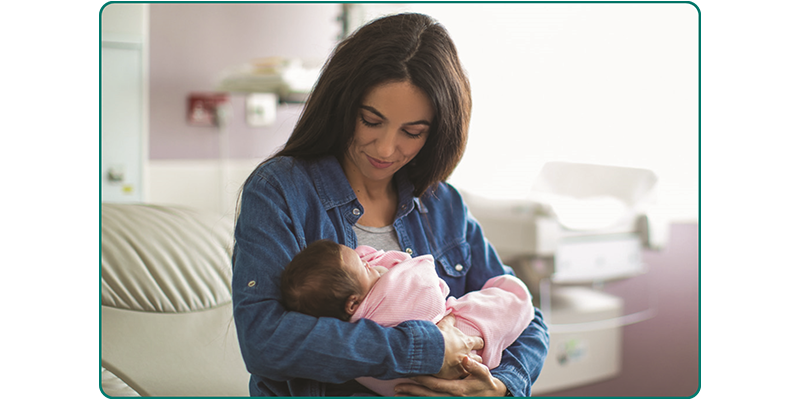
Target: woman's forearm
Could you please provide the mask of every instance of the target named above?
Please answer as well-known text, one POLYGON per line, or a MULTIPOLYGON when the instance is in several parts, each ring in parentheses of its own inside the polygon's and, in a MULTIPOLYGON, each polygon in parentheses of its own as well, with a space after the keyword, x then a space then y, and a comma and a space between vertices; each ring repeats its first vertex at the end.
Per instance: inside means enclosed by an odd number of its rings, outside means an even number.
POLYGON ((251 373, 277 380, 300 378, 333 383, 342 382, 362 376, 373 376, 383 379, 392 379, 407 375, 432 374, 439 371, 444 352, 441 335, 435 325, 418 321, 404 323, 394 328, 385 328, 367 320, 352 323, 326 318, 318 319, 297 313, 287 313, 274 319, 269 316, 250 318, 248 308, 240 303, 235 311, 238 315, 237 328, 244 361, 251 373))

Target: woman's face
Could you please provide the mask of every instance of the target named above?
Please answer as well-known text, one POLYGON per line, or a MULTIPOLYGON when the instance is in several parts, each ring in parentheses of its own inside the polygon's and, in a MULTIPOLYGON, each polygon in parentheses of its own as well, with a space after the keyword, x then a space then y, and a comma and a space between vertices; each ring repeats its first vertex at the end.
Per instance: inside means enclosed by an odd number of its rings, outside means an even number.
POLYGON ((345 172, 353 185, 352 179, 362 179, 367 182, 377 182, 390 181, 394 174, 416 156, 425 144, 434 118, 434 110, 429 99, 420 89, 408 82, 392 82, 377 86, 366 93, 358 112, 353 141, 348 150, 345 159, 345 172))

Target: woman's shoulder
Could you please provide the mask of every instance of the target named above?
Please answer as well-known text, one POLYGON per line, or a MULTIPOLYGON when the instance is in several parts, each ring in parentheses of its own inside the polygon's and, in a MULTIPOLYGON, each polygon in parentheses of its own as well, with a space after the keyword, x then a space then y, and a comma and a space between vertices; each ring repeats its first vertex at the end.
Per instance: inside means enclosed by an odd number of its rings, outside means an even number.
POLYGON ((256 193, 261 196, 289 198, 297 198, 307 196, 308 193, 313 191, 314 186, 304 161, 290 157, 274 157, 264 161, 256 166, 243 185, 241 193, 245 196, 256 193))
POLYGON ((292 157, 280 156, 270 158, 262 162, 255 168, 250 177, 250 180, 264 181, 277 186, 282 186, 288 182, 294 185, 303 180, 304 177, 308 178, 308 162, 292 157))
POLYGON ((277 175, 284 175, 297 169, 298 165, 302 165, 302 161, 293 157, 283 156, 269 158, 260 163, 255 169, 255 173, 262 176, 277 175))

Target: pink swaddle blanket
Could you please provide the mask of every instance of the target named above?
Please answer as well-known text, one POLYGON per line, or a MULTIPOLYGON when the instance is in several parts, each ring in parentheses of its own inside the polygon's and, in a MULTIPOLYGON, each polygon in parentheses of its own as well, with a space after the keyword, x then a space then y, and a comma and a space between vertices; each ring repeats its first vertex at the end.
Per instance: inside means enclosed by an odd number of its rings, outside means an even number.
MULTIPOLYGON (((356 251, 364 262, 385 267, 389 270, 378 280, 352 316, 351 323, 363 318, 370 319, 383 326, 391 327, 408 320, 425 320, 437 323, 445 316, 452 313, 456 318, 455 326, 468 336, 481 336, 484 340, 485 348, 477 351, 485 363, 491 370, 499 365, 503 350, 516 340, 534 317, 534 312, 529 291, 519 279, 510 275, 501 275, 488 280, 481 290, 468 293, 460 298, 448 297, 449 287, 436 273, 433 256, 427 255, 412 258, 406 253, 394 251, 385 252, 366 246, 359 246, 356 251)), ((356 379, 365 386, 383 396, 393 396, 395 384, 412 381, 406 379, 382 380, 366 377, 356 379)))

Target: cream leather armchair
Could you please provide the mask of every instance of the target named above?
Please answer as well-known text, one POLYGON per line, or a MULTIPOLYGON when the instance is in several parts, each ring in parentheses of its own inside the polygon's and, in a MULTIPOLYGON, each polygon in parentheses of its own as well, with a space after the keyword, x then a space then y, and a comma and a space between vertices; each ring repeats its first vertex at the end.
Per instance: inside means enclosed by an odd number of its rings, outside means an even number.
POLYGON ((248 375, 241 357, 232 316, 230 281, 230 258, 232 243, 232 226, 218 217, 182 208, 147 205, 102 204, 101 209, 101 387, 105 395, 111 397, 124 396, 229 397, 248 396, 248 375))

